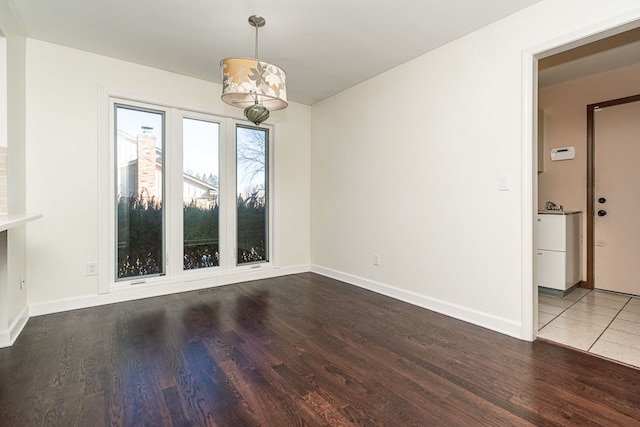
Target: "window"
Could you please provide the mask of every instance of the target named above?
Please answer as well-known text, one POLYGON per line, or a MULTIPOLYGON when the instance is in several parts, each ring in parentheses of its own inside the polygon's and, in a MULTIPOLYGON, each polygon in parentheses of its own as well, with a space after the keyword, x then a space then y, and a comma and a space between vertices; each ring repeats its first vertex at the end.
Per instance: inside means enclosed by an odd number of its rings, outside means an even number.
POLYGON ((219 179, 219 139, 220 127, 218 123, 188 118, 183 118, 182 122, 183 136, 182 140, 183 162, 183 265, 184 270, 219 266, 219 179))
POLYGON ((271 265, 270 196, 270 126, 255 127, 245 122, 216 116, 107 96, 111 126, 110 140, 100 157, 108 159, 101 168, 109 176, 100 182, 110 196, 100 199, 108 212, 100 217, 106 243, 101 251, 100 261, 112 267, 100 269, 100 290, 105 293, 113 286, 120 287, 135 283, 164 283, 196 277, 196 279, 225 272, 271 265))
POLYGON ((118 104, 115 106, 117 179, 116 186, 116 232, 117 252, 116 280, 132 277, 164 274, 163 199, 163 183, 164 113, 157 111, 139 109, 118 104))
POLYGON ((267 229, 268 196, 267 191, 267 159, 268 135, 266 130, 262 129, 243 126, 236 126, 236 175, 237 197, 237 260, 238 264, 259 262, 268 260, 267 229))

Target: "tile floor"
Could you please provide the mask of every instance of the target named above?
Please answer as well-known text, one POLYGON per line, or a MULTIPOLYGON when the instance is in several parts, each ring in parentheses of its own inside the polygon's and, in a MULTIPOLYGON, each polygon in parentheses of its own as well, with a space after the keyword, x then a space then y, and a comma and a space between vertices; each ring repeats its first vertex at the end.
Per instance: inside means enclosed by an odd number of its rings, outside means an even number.
POLYGON ((577 288, 562 299, 540 294, 538 308, 538 337, 543 338, 640 368, 640 298, 597 290, 577 288))

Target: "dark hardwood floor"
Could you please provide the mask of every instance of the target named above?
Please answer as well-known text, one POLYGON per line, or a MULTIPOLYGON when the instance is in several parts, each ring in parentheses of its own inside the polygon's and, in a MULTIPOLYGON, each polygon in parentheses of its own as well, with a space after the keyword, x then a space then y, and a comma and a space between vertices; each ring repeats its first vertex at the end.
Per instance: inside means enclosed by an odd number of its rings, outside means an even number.
POLYGON ((311 273, 277 278, 31 318, 13 347, 0 350, 0 426, 50 425, 67 426, 334 426, 359 425, 409 426, 593 425, 612 426, 640 425, 640 371, 546 342, 524 342, 311 273))

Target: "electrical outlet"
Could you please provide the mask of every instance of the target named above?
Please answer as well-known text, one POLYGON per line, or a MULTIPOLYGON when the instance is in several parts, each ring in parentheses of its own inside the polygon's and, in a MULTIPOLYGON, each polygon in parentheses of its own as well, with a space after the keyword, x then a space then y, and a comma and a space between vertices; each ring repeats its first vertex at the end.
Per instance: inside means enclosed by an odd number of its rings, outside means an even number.
POLYGON ((379 266, 380 264, 380 254, 374 253, 373 256, 373 265, 375 266, 379 266))
POLYGON ((96 262, 91 262, 87 263, 87 276, 91 276, 99 274, 98 273, 98 263, 96 262))

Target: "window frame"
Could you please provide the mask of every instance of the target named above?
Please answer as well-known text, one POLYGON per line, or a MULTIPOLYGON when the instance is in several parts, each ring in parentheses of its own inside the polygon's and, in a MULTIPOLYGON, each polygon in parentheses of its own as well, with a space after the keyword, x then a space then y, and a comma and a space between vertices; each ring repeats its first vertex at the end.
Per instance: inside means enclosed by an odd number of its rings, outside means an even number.
POLYGON ((237 211, 237 162, 236 158, 237 148, 237 135, 235 131, 237 127, 267 129, 267 153, 265 177, 267 185, 266 193, 267 201, 267 248, 268 260, 242 264, 238 264, 237 255, 237 218, 235 214, 229 215, 227 229, 230 234, 229 239, 230 246, 233 250, 229 262, 228 269, 241 272, 258 269, 278 268, 276 262, 276 254, 274 242, 274 233, 275 229, 274 218, 275 187, 274 182, 274 126, 263 123, 257 127, 245 120, 229 119, 227 130, 231 142, 228 148, 229 152, 227 157, 228 165, 228 175, 230 179, 228 183, 234 191, 227 191, 227 204, 233 207, 234 212, 237 211))
MULTIPOLYGON (((113 208, 114 234, 114 263, 110 266, 114 274, 114 281, 117 282, 131 281, 138 282, 152 278, 166 275, 168 265, 167 260, 168 254, 166 241, 168 237, 167 228, 167 211, 165 207, 165 202, 168 194, 166 179, 167 173, 165 173, 167 152, 167 111, 164 109, 149 108, 140 103, 128 103, 114 102, 112 108, 113 118, 113 153, 114 161, 111 165, 113 172, 113 188, 114 204, 113 208), (161 233, 163 246, 161 252, 161 259, 160 261, 163 265, 160 273, 156 273, 143 276, 134 276, 119 278, 117 277, 118 263, 118 227, 115 225, 118 220, 117 208, 118 200, 118 166, 117 127, 116 112, 118 108, 128 109, 143 112, 158 114, 162 115, 162 135, 161 148, 162 156, 161 160, 162 174, 160 198, 163 204, 162 209, 161 233)), ((138 158, 138 166, 140 161, 138 158)))
MULTIPOLYGON (((176 231, 177 243, 174 247, 171 255, 172 261, 172 266, 175 271, 181 271, 184 276, 190 277, 207 276, 221 269, 226 268, 226 248, 228 243, 227 230, 227 222, 228 208, 224 202, 219 204, 219 220, 218 224, 220 259, 219 266, 200 269, 184 270, 183 266, 184 246, 184 220, 182 200, 183 194, 182 180, 174 179, 171 183, 174 188, 175 194, 179 195, 180 203, 174 198, 171 208, 176 219, 175 226, 180 231, 176 231)), ((175 135, 180 144, 171 144, 174 151, 174 157, 181 174, 183 170, 183 119, 191 119, 207 121, 219 124, 219 166, 218 197, 219 203, 228 189, 228 183, 222 178, 228 176, 226 159, 228 148, 226 143, 228 122, 226 118, 210 114, 194 112, 181 109, 175 109, 176 113, 174 117, 176 130, 175 135)))
POLYGON ((208 281, 212 285, 229 282, 224 277, 238 274, 242 275, 256 269, 276 269, 276 254, 274 246, 274 185, 273 166, 274 125, 262 124, 258 128, 267 130, 267 164, 265 174, 267 186, 267 246, 268 260, 254 263, 237 264, 236 233, 236 139, 235 130, 237 125, 250 128, 256 128, 248 121, 194 109, 176 107, 165 103, 125 95, 99 88, 99 109, 98 192, 98 285, 100 294, 122 291, 176 285, 178 291, 190 282, 208 281), (116 267, 117 259, 115 187, 117 171, 115 155, 115 108, 115 104, 165 113, 163 163, 164 221, 163 225, 165 270, 163 275, 138 276, 116 280, 116 267), (182 122, 185 118, 220 123, 219 156, 219 240, 220 266, 183 270, 183 186, 182 122))

